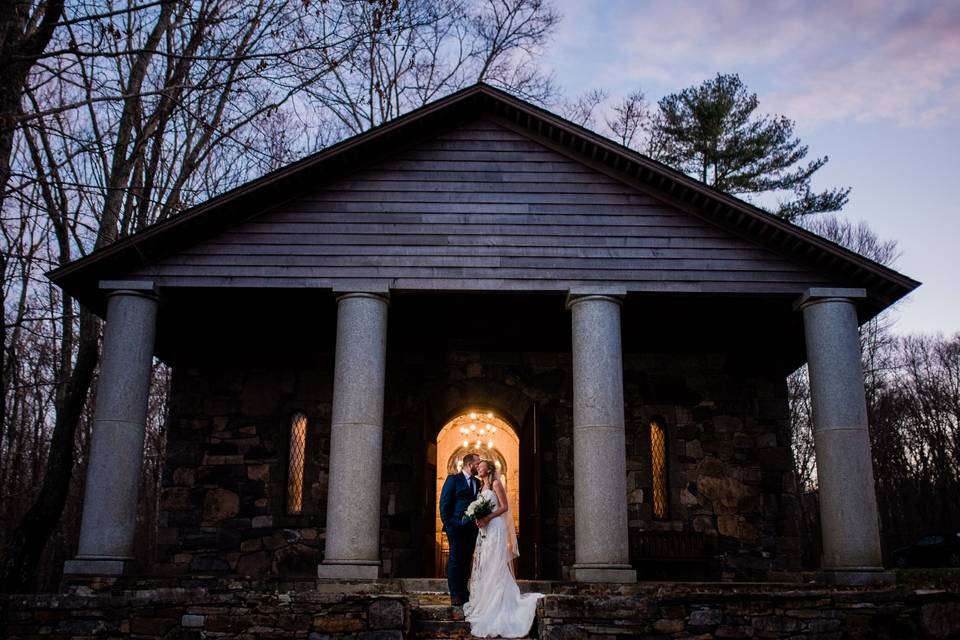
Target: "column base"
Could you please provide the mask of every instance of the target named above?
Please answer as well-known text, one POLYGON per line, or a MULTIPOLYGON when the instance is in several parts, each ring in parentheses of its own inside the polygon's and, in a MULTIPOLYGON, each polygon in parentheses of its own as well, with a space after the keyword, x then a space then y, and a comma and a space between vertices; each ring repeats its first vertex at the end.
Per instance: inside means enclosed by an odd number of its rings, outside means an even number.
POLYGON ((130 573, 134 562, 132 558, 90 558, 78 557, 64 563, 64 575, 116 576, 126 575, 130 573))
POLYGON ((637 572, 629 565, 623 565, 615 564, 613 565, 574 565, 571 571, 571 578, 575 581, 579 582, 616 583, 637 583, 637 572))
POLYGON ((881 567, 852 567, 840 569, 823 569, 825 583, 846 586, 873 586, 896 585, 896 577, 894 572, 885 570, 881 567))
POLYGON ((338 563, 334 561, 329 563, 325 562, 318 565, 317 574, 319 580, 345 580, 376 581, 379 576, 380 562, 368 563, 338 563))

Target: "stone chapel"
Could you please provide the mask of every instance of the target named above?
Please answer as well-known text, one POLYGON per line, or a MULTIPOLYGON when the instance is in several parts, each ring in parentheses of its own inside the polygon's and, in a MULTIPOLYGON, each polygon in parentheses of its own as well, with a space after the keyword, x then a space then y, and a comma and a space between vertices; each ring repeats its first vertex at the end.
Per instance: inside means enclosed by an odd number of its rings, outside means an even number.
POLYGON ((470 87, 191 208, 50 273, 51 280, 106 319, 79 550, 65 568, 67 575, 194 574, 363 580, 441 576, 447 552, 436 511, 440 484, 469 451, 494 461, 507 485, 520 540, 519 577, 601 582, 681 578, 752 580, 790 579, 800 569, 796 479, 790 449, 786 377, 805 362, 810 366, 822 519, 823 569, 839 583, 868 583, 883 571, 857 329, 920 283, 499 90, 483 84, 470 87), (157 561, 145 566, 131 562, 151 363, 155 356, 172 368, 157 561))

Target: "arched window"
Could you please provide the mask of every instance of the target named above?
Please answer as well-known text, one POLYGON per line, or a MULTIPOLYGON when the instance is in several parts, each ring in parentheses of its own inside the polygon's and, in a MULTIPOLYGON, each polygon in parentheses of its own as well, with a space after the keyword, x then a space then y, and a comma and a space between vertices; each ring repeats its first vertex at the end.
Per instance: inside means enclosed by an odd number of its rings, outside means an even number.
POLYGON ((291 417, 289 448, 287 494, 287 514, 301 514, 303 503, 303 487, 307 424, 307 416, 301 412, 297 412, 291 417))
POLYGON ((665 422, 661 417, 655 415, 650 422, 651 467, 652 475, 652 507, 654 519, 663 520, 669 518, 669 499, 667 453, 667 438, 665 422))

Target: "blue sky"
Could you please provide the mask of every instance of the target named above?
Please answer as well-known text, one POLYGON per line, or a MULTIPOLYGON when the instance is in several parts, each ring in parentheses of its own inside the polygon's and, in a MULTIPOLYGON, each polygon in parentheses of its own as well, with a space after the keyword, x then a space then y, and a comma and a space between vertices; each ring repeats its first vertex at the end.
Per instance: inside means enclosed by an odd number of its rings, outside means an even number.
POLYGON ((614 100, 639 87, 653 104, 664 95, 723 73, 738 73, 750 90, 758 94, 761 112, 783 114, 796 122, 795 132, 810 147, 810 158, 828 155, 831 161, 817 173, 813 187, 852 186, 852 194, 843 215, 854 221, 865 220, 882 238, 897 240, 901 255, 894 267, 924 284, 894 309, 897 332, 960 333, 960 207, 953 193, 958 184, 960 129, 960 1, 900 2, 893 0, 793 1, 727 0, 721 1, 553 0, 563 19, 542 63, 553 72, 564 94, 573 96, 594 88, 606 89, 614 100))

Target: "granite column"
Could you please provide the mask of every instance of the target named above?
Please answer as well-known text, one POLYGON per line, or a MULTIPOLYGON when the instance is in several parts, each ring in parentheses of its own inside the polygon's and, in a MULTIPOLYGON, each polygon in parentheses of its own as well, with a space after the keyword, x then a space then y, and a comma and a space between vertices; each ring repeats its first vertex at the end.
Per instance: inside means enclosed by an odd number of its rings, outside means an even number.
POLYGON ((101 289, 108 289, 108 302, 90 450, 86 479, 78 554, 75 559, 65 563, 64 574, 118 575, 123 573, 132 556, 142 462, 149 389, 154 351, 158 297, 153 283, 138 281, 101 282, 101 289))
POLYGON ((807 291, 797 304, 803 315, 809 372, 823 548, 822 567, 832 581, 843 584, 859 584, 888 581, 883 573, 878 514, 867 415, 855 299, 865 297, 864 289, 813 289, 807 291))
POLYGON ((567 305, 572 314, 572 359, 573 371, 575 555, 574 580, 587 582, 636 582, 636 573, 629 565, 622 355, 621 350, 620 299, 605 295, 570 296, 567 305))
POLYGON ((325 552, 324 561, 318 568, 318 576, 323 579, 373 580, 378 577, 380 562, 379 546, 383 408, 386 352, 387 300, 385 296, 367 293, 349 293, 338 297, 338 313, 333 396, 325 552))

